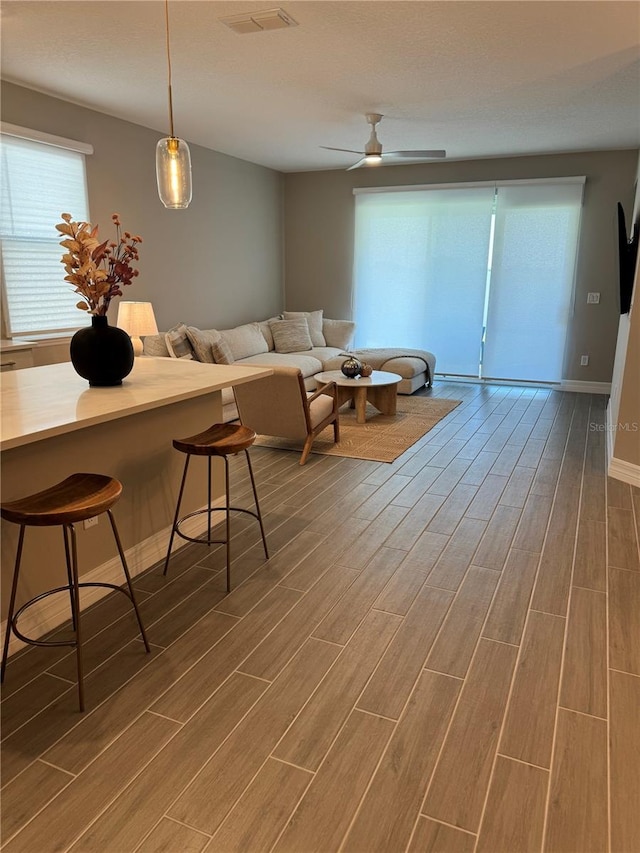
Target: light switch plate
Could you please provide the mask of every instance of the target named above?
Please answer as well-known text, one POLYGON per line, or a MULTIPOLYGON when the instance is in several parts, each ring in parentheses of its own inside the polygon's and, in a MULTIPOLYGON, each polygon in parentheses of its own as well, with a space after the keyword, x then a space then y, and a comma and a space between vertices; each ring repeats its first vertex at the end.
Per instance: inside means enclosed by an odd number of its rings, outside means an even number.
POLYGON ((587 304, 599 304, 600 300, 600 292, 589 292, 587 295, 587 304))
POLYGON ((589 360, 589 356, 584 354, 581 358, 580 362, 581 366, 588 366, 589 360))

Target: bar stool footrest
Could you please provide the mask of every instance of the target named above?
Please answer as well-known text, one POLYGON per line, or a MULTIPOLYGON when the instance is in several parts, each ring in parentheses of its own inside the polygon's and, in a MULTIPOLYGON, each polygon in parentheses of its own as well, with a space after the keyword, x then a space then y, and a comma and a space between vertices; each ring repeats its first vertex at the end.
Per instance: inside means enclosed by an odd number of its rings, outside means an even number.
MULTIPOLYGON (((17 622, 20 616, 29 608, 48 596, 64 592, 69 593, 73 588, 68 585, 64 585, 44 592, 24 603, 14 615, 12 621, 12 629, 14 633, 21 641, 30 645, 48 647, 60 647, 67 646, 74 647, 77 645, 75 640, 58 641, 48 640, 39 640, 34 638, 30 638, 20 632, 17 626, 17 622)), ((133 604, 133 600, 128 590, 115 584, 104 582, 82 582, 78 584, 78 588, 95 587, 106 588, 122 592, 133 604)))
MULTIPOLYGON (((209 511, 207 508, 188 513, 176 522, 174 529, 175 533, 183 539, 192 543, 209 545, 216 544, 226 544, 227 539, 211 539, 199 537, 191 537, 184 533, 180 529, 180 525, 189 519, 201 515, 208 515, 209 511)), ((232 507, 228 507, 228 512, 240 512, 251 516, 260 521, 258 514, 256 512, 246 508, 232 507)), ((211 507, 211 513, 220 512, 226 515, 227 507, 211 507)))

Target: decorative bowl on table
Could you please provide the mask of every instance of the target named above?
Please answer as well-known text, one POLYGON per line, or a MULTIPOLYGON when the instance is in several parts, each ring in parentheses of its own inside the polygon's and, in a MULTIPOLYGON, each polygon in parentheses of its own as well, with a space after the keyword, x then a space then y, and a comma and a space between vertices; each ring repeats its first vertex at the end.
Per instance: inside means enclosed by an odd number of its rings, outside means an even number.
POLYGON ((341 364, 341 372, 348 378, 356 378, 360 373, 362 366, 361 362, 352 355, 341 364))

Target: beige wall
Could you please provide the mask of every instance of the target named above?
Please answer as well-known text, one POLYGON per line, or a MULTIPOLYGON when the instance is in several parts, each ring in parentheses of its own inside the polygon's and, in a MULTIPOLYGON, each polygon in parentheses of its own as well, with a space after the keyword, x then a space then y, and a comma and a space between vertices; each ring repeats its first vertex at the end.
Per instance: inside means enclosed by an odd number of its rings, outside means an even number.
MULTIPOLYGON (((2 119, 7 122, 88 143, 94 146, 94 154, 86 157, 91 220, 101 226, 101 237, 110 237, 111 213, 119 212, 124 227, 143 236, 139 276, 123 298, 153 302, 159 329, 166 329, 180 321, 203 328, 223 328, 250 320, 266 318, 283 309, 282 215, 282 176, 278 172, 192 144, 193 202, 186 211, 167 211, 157 196, 155 172, 155 147, 161 133, 5 82, 2 83, 2 119)), ((117 299, 110 313, 115 323, 117 299)))
POLYGON ((617 256, 616 203, 620 200, 630 213, 638 152, 627 150, 454 162, 396 167, 376 170, 330 171, 289 174, 285 176, 285 275, 286 307, 290 310, 309 310, 324 308, 327 317, 350 318, 354 219, 354 197, 352 192, 355 187, 521 179, 581 175, 587 175, 577 271, 575 312, 569 330, 564 379, 609 383, 611 379, 619 316, 617 256), (586 295, 590 291, 601 292, 600 305, 586 305, 586 295), (580 367, 581 354, 590 355, 590 366, 580 367))

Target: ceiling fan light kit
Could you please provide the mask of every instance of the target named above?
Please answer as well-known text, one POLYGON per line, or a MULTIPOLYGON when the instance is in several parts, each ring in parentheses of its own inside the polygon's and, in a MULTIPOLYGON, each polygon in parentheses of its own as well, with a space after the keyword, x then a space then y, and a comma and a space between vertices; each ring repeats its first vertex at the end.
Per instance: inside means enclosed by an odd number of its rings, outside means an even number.
POLYGON ((436 150, 410 150, 383 152, 382 146, 376 134, 376 125, 383 119, 383 114, 367 113, 365 116, 367 123, 371 125, 371 133, 363 151, 325 146, 320 146, 325 149, 350 153, 360 154, 362 158, 346 170, 350 170, 358 168, 385 165, 397 165, 410 160, 417 161, 423 161, 446 158, 446 151, 440 149, 436 150))
POLYGON ((192 185, 190 152, 187 143, 175 136, 174 132, 171 77, 171 65, 169 43, 169 23, 168 0, 165 0, 166 43, 167 53, 168 79, 168 93, 170 136, 159 140, 156 147, 156 174, 159 197, 165 207, 169 209, 184 209, 188 207, 192 198, 192 185))

